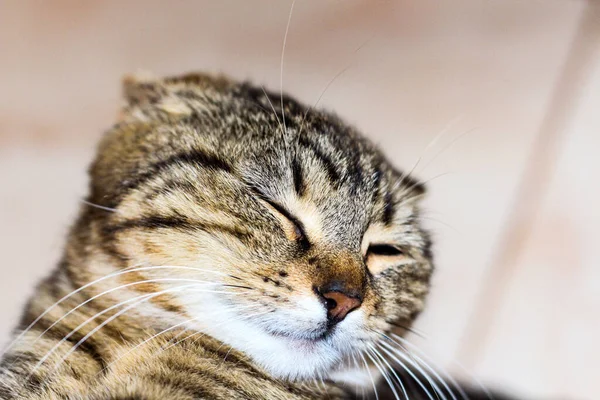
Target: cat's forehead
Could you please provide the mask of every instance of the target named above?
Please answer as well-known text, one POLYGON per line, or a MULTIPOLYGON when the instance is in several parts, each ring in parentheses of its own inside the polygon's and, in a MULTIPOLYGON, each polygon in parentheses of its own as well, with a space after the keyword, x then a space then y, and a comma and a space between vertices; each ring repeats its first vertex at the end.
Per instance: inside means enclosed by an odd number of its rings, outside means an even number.
POLYGON ((278 202, 302 222, 312 234, 325 242, 336 242, 344 246, 358 246, 367 229, 376 222, 393 230, 394 225, 405 222, 399 216, 411 216, 403 209, 403 199, 422 194, 422 187, 417 182, 395 170, 374 147, 346 127, 331 123, 326 119, 320 120, 317 112, 310 122, 298 125, 293 115, 289 115, 284 135, 276 133, 278 127, 262 127, 268 132, 262 132, 259 126, 253 131, 254 143, 245 146, 241 156, 240 170, 245 180, 255 186, 272 199, 278 202))
POLYGON ((361 236, 369 222, 374 204, 373 200, 376 181, 375 172, 370 165, 359 173, 354 166, 346 165, 348 160, 330 160, 326 152, 315 153, 311 149, 296 143, 291 147, 275 147, 273 152, 256 153, 240 164, 240 172, 246 182, 257 188, 273 201, 278 203, 301 221, 313 236, 320 236, 326 241, 340 241, 351 240, 361 236))
MULTIPOLYGON (((339 238, 353 238, 361 235, 374 219, 388 225, 392 224, 399 204, 407 197, 422 194, 422 185, 395 170, 376 147, 354 129, 332 114, 305 105, 288 96, 270 92, 259 86, 203 75, 189 75, 183 77, 153 81, 127 81, 125 89, 128 106, 125 111, 133 118, 144 121, 152 133, 143 136, 138 144, 132 144, 134 152, 142 149, 140 156, 159 164, 164 163, 164 159, 181 159, 181 154, 197 153, 211 154, 229 167, 236 177, 247 184, 258 188, 265 194, 302 218, 319 227, 321 234, 339 238)), ((117 136, 116 153, 130 155, 117 136)))

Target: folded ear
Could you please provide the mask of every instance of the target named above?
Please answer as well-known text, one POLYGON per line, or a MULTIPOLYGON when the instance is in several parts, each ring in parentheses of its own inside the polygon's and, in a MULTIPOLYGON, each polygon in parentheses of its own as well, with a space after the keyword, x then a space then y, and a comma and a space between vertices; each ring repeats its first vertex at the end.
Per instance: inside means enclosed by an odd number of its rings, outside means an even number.
POLYGON ((191 115, 193 111, 191 107, 182 97, 178 95, 176 88, 170 87, 168 83, 163 80, 154 78, 147 74, 139 74, 125 76, 122 84, 123 95, 126 102, 125 107, 121 110, 120 121, 141 121, 146 122, 154 120, 170 120, 191 115))
POLYGON ((128 106, 133 106, 144 103, 155 103, 164 93, 164 89, 161 87, 160 80, 147 73, 137 73, 139 74, 126 75, 122 81, 122 88, 123 94, 128 106))
POLYGON ((121 120, 133 119, 146 121, 154 119, 168 119, 185 117, 195 113, 203 113, 215 108, 219 101, 233 86, 230 80, 222 76, 215 77, 210 75, 198 73, 160 79, 146 73, 129 75, 123 79, 123 92, 126 103, 125 107, 122 111, 121 120))

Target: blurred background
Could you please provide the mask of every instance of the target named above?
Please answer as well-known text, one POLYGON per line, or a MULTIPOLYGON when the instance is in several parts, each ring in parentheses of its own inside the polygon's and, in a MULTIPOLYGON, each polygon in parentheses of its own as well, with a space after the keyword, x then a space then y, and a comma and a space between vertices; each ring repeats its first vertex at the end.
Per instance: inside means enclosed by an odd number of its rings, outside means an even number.
MULTIPOLYGON (((428 309, 416 325, 424 338, 412 337, 414 343, 455 374, 532 399, 597 399, 600 388, 600 265, 596 251, 600 243, 600 3, 580 0, 448 0, 432 2, 404 1, 299 1, 295 3, 286 45, 282 80, 284 89, 306 102, 333 110, 381 145, 394 164, 429 182, 426 223, 434 232, 437 269, 428 309)), ((35 282, 53 268, 61 252, 65 234, 87 189, 86 169, 100 136, 115 120, 120 103, 120 80, 126 72, 149 71, 159 75, 198 71, 222 72, 279 90, 282 47, 291 1, 0 1, 0 340, 4 342, 35 282)))

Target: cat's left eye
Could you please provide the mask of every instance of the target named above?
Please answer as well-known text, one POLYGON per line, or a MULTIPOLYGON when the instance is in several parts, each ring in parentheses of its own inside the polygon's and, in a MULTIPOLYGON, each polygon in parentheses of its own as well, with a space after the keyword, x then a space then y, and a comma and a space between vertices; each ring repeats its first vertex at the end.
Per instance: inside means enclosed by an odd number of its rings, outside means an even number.
POLYGON ((370 244, 366 251, 365 260, 367 267, 372 274, 377 274, 388 268, 396 267, 404 264, 410 260, 410 259, 400 247, 392 244, 376 244, 370 244))
POLYGON ((370 255, 387 256, 391 257, 404 255, 404 252, 397 246, 389 244, 370 244, 367 250, 367 257, 370 255))

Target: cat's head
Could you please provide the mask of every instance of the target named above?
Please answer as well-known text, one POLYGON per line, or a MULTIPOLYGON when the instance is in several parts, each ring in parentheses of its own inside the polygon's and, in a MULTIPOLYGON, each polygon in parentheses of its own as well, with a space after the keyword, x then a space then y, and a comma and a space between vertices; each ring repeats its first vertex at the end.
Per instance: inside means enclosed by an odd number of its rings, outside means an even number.
POLYGON ((298 379, 329 375, 352 358, 362 364, 358 351, 367 349, 396 326, 409 326, 422 309, 432 269, 429 238, 419 223, 419 201, 424 193, 423 185, 393 168, 369 141, 331 114, 309 108, 288 97, 269 93, 251 85, 198 74, 160 80, 126 80, 127 103, 120 122, 105 136, 91 170, 91 203, 116 210, 111 212, 87 206, 78 228, 87 256, 96 259, 86 267, 94 279, 107 272, 104 264, 131 268, 119 276, 132 294, 150 294, 147 302, 135 311, 147 314, 147 324, 157 329, 176 324, 207 333, 249 356, 270 373, 283 378, 298 379))

